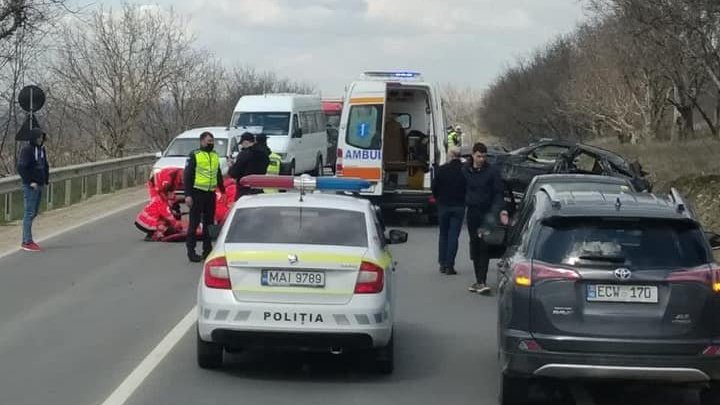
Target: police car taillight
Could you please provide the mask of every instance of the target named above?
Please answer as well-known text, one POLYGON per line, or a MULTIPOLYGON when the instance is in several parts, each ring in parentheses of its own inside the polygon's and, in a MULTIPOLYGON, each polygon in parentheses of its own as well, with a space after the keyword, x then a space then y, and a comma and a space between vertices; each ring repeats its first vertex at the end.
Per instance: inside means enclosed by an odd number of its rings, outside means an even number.
POLYGON ((355 289, 355 294, 374 294, 382 292, 384 285, 384 270, 375 264, 367 262, 361 262, 360 269, 355 289))
POLYGON ((208 288, 219 289, 231 289, 231 282, 229 274, 229 270, 226 259, 225 257, 218 257, 208 261, 205 265, 204 272, 204 280, 205 284, 208 288))

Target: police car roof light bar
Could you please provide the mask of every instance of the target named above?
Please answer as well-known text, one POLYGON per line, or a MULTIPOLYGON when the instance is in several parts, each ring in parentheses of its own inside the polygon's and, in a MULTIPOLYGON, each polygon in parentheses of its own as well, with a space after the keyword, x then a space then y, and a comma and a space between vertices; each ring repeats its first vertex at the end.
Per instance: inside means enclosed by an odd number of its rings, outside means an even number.
POLYGON ((364 189, 369 189, 372 185, 369 181, 357 178, 317 177, 313 177, 305 174, 305 175, 295 177, 284 175, 251 175, 243 177, 240 181, 240 185, 244 187, 257 188, 264 188, 283 189, 287 190, 294 189, 305 192, 317 190, 354 191, 358 192, 364 189))

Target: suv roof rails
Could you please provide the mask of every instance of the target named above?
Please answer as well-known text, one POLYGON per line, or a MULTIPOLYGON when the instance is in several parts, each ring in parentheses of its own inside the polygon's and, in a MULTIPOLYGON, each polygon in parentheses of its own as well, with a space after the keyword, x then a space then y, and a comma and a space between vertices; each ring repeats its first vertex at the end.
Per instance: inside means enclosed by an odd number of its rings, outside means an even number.
POLYGON ((560 199, 557 192, 553 186, 549 184, 546 184, 539 189, 544 192, 548 195, 549 200, 550 198, 552 208, 556 209, 560 209, 561 208, 561 204, 560 199))
MULTIPOLYGON (((548 196, 551 202, 552 208, 557 209, 561 209, 561 201, 563 198, 559 195, 562 193, 567 193, 565 192, 560 192, 551 184, 548 184, 541 186, 540 191, 544 191, 548 196)), ((619 195, 614 198, 614 205, 617 210, 622 208, 623 203, 619 195)), ((612 197, 602 191, 597 190, 599 197, 606 201, 610 201, 612 197)), ((619 194, 626 195, 625 191, 620 191, 619 194)))
POLYGON ((670 197, 675 206, 676 211, 679 213, 684 213, 690 217, 694 217, 694 213, 692 212, 680 193, 675 187, 672 187, 670 191, 670 197))

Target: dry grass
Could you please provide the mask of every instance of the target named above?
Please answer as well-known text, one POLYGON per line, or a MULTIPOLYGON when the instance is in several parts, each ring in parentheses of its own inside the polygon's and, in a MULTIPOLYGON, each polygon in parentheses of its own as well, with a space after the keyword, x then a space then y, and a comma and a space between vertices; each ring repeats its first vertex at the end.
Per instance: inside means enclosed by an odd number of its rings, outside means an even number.
POLYGON ((638 159, 645 170, 649 173, 656 190, 662 192, 669 190, 669 184, 680 178, 690 176, 720 175, 720 141, 705 139, 675 144, 660 142, 638 145, 620 144, 614 140, 600 140, 592 143, 600 147, 614 151, 629 159, 638 159))
POLYGON ((702 139, 676 144, 661 142, 639 145, 620 144, 614 140, 605 140, 593 142, 597 146, 614 151, 629 159, 638 159, 650 176, 654 187, 654 191, 663 193, 674 187, 690 199, 698 214, 705 228, 720 233, 720 141, 708 139, 702 139))

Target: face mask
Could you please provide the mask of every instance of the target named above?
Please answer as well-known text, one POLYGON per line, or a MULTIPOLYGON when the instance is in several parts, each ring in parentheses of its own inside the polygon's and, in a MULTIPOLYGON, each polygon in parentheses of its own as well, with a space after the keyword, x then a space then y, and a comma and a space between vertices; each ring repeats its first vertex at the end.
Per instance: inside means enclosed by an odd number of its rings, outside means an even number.
POLYGON ((213 151, 214 147, 214 143, 210 143, 203 147, 202 149, 207 152, 209 152, 213 151))

